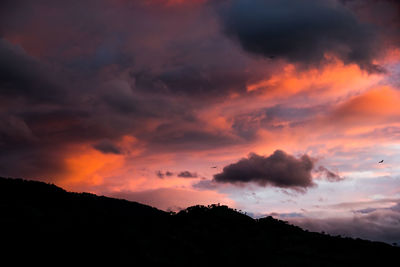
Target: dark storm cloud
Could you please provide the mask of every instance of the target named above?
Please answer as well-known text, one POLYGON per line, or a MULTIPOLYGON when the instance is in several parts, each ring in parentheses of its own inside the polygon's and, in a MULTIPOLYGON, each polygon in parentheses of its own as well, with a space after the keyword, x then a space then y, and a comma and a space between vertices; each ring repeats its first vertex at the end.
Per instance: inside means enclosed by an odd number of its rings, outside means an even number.
MULTIPOLYGON (((193 7, 186 3, 177 7, 168 5, 163 1, 111 1, 101 0, 69 1, 41 0, 35 1, 17 0, 2 2, 0 9, 0 78, 0 160, 3 164, 0 174, 21 176, 26 174, 43 175, 44 170, 62 168, 64 161, 63 154, 70 145, 95 144, 95 148, 106 153, 118 153, 119 149, 109 145, 101 144, 102 140, 118 140, 127 135, 134 136, 140 144, 145 143, 149 153, 159 153, 165 151, 200 150, 246 144, 254 140, 259 124, 235 118, 232 133, 212 129, 195 114, 207 106, 224 101, 233 94, 251 94, 246 91, 246 85, 268 78, 268 70, 273 67, 253 59, 233 42, 221 34, 217 16, 213 4, 193 7), (32 166, 31 173, 20 168, 20 161, 32 166)), ((227 14, 233 14, 234 7, 227 14)))
POLYGON ((107 40, 97 46, 91 54, 87 55, 83 55, 74 59, 70 60, 66 66, 71 69, 81 72, 81 75, 96 75, 98 71, 105 67, 112 65, 116 67, 121 70, 133 65, 134 63, 133 55, 124 52, 123 48, 122 41, 109 38, 112 40, 107 40))
POLYGON ((22 97, 30 102, 57 101, 61 101, 65 95, 51 79, 52 73, 41 64, 28 55, 21 47, 12 44, 6 40, 0 38, 0 96, 17 97, 22 97))
POLYGON ((104 153, 120 154, 122 149, 102 140, 118 141, 125 136, 134 136, 139 144, 146 144, 147 154, 171 151, 204 149, 241 143, 243 139, 210 129, 196 115, 196 111, 204 108, 205 104, 216 103, 231 93, 245 93, 247 83, 260 79, 261 74, 245 72, 253 63, 242 51, 220 33, 213 8, 187 5, 171 6, 161 1, 122 1, 90 0, 69 2, 49 0, 28 1, 27 0, 3 1, 0 5, 0 93, 0 175, 7 176, 39 177, 52 176, 65 170, 65 157, 76 152, 67 150, 87 144, 104 153))
POLYGON ((19 177, 29 179, 44 179, 49 182, 55 182, 55 176, 67 170, 63 157, 60 151, 66 150, 63 145, 51 144, 37 141, 35 142, 25 143, 21 142, 13 145, 1 146, 0 159, 0 175, 11 177, 19 177))
POLYGON ((177 176, 183 178, 196 178, 198 177, 197 173, 193 172, 185 171, 180 172, 177 176))
POLYGON ((169 149, 174 147, 181 150, 189 150, 196 149, 194 150, 208 149, 214 147, 222 147, 236 144, 240 141, 220 133, 216 133, 204 131, 199 129, 189 129, 183 132, 178 129, 176 131, 163 133, 162 131, 158 132, 151 140, 154 146, 161 148, 169 149))
POLYGON ((4 176, 9 176, 29 178, 33 179, 40 178, 45 178, 49 181, 54 182, 53 177, 67 170, 64 158, 64 153, 68 153, 68 148, 71 144, 84 142, 89 140, 94 141, 105 134, 99 128, 95 129, 88 123, 83 120, 79 121, 80 116, 76 112, 69 113, 67 109, 56 112, 45 111, 39 112, 39 108, 32 112, 31 107, 24 111, 24 106, 17 106, 21 111, 17 114, 0 114, 0 174, 4 176))
POLYGON ((175 94, 175 95, 194 96, 205 98, 216 97, 220 97, 225 95, 229 92, 246 92, 246 86, 252 78, 249 74, 239 70, 229 70, 225 68, 222 69, 218 66, 196 67, 197 62, 191 62, 191 66, 181 66, 171 67, 158 74, 142 72, 135 73, 136 85, 140 88, 146 88, 155 92, 175 94))
POLYGON ((106 154, 122 154, 122 153, 119 147, 117 146, 109 140, 104 140, 92 146, 99 151, 106 154))
POLYGON ((230 6, 221 12, 226 33, 231 37, 238 40, 241 46, 249 52, 267 57, 281 57, 293 62, 301 63, 306 65, 313 64, 318 64, 324 61, 324 54, 328 52, 333 53, 346 63, 355 63, 370 71, 381 71, 380 67, 373 64, 372 60, 377 56, 377 40, 378 36, 373 26, 362 23, 348 8, 334 0, 321 1, 303 0, 272 0, 268 1, 260 0, 249 1, 245 0, 232 0, 230 6))
POLYGON ((221 183, 228 183, 237 184, 254 182, 262 186, 271 186, 283 188, 304 189, 315 185, 312 179, 311 172, 314 166, 314 162, 313 159, 306 155, 297 158, 280 150, 276 150, 273 154, 267 157, 258 155, 254 153, 249 154, 248 158, 244 158, 235 163, 226 166, 221 173, 214 175, 214 181, 221 183))
POLYGON ((23 106, 19 107, 18 115, 23 119, 35 135, 42 141, 47 143, 54 143, 55 145, 77 143, 83 143, 88 142, 95 143, 107 139, 113 140, 118 138, 129 130, 132 125, 127 125, 129 118, 110 112, 102 107, 95 108, 91 105, 81 105, 79 102, 71 105, 61 105, 54 107, 43 107, 33 106, 27 107, 23 106))
POLYGON ((385 43, 390 46, 400 46, 400 1, 396 0, 341 0, 345 5, 351 9, 360 17, 364 20, 379 26, 379 30, 382 35, 385 39, 385 43))
POLYGON ((0 37, 1 39, 6 29, 10 26, 8 22, 14 19, 13 16, 20 6, 20 2, 22 1, 16 0, 2 0, 0 4, 0 37))
POLYGON ((339 0, 344 4, 360 16, 365 20, 375 23, 379 25, 383 25, 387 27, 394 27, 399 26, 400 20, 400 2, 397 0, 339 0))
POLYGON ((226 147, 231 145, 244 144, 247 140, 236 136, 233 136, 223 132, 216 132, 208 130, 206 124, 194 117, 193 118, 187 117, 182 120, 182 117, 178 117, 173 122, 160 125, 151 133, 146 134, 143 138, 151 142, 150 146, 158 151, 174 149, 175 151, 182 150, 180 151, 188 150, 186 151, 195 150, 203 150, 218 147, 226 147))
MULTIPOLYGON (((166 73, 171 73, 170 55, 178 52, 166 48, 176 39, 168 34, 175 31, 176 22, 181 20, 180 16, 169 15, 159 11, 164 8, 155 1, 149 5, 139 1, 130 1, 128 6, 111 1, 74 1, 74 4, 66 4, 62 1, 50 1, 44 0, 33 3, 29 1, 8 1, 1 4, 13 15, 1 16, 0 63, 0 162, 0 174, 6 176, 21 176, 25 177, 54 175, 53 170, 63 171, 65 163, 64 154, 71 145, 89 143, 104 153, 121 154, 119 147, 101 140, 117 140, 126 135, 135 135, 140 141, 151 143, 167 137, 162 130, 149 132, 146 126, 149 120, 155 123, 159 120, 185 123, 183 117, 192 115, 191 108, 196 106, 191 99, 191 91, 197 84, 189 85, 197 79, 190 77, 188 87, 180 88, 178 79, 168 79, 166 73), (152 70, 159 69, 159 73, 151 78, 156 83, 160 80, 169 86, 169 93, 188 91, 184 100, 178 101, 163 92, 154 90, 129 73, 136 73, 145 67, 152 70), (11 41, 7 40, 8 36, 18 36, 22 38, 11 41), (62 74, 61 78, 54 73, 57 71, 62 74), (134 57, 139 57, 138 63, 134 62, 134 57)), ((191 129, 189 135, 202 136, 202 132, 196 133, 197 129, 191 129)), ((190 58, 184 63, 187 67, 191 61, 196 66, 197 61, 190 58)), ((188 54, 192 55, 189 45, 184 45, 188 54)), ((202 55, 197 56, 206 62, 207 58, 202 55)), ((209 88, 204 87, 203 96, 209 88)), ((176 145, 180 145, 182 140, 177 140, 176 145)), ((209 47, 201 53, 207 54, 209 47)), ((199 21, 195 22, 199 25, 204 25, 199 21)), ((206 133, 212 137, 213 133, 206 133)))
POLYGON ((13 145, 13 146, 18 145, 26 145, 26 143, 32 142, 35 138, 31 130, 25 122, 25 121, 18 117, 14 116, 0 115, 0 148, 3 147, 13 145))

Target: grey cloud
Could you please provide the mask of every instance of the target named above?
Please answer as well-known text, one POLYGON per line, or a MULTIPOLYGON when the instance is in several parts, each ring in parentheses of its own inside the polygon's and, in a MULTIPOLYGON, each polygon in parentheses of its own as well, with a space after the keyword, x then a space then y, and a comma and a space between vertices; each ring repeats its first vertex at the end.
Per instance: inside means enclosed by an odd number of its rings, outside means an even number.
POLYGON ((147 143, 148 153, 158 153, 163 150, 173 151, 210 148, 240 143, 241 139, 207 129, 196 119, 195 112, 207 103, 219 101, 232 91, 246 92, 245 85, 257 75, 242 70, 254 63, 220 33, 212 8, 199 6, 191 10, 165 8, 164 4, 154 1, 150 4, 139 1, 132 1, 126 6, 114 1, 92 0, 76 1, 72 4, 61 1, 42 0, 34 2, 23 0, 1 2, 0 15, 0 101, 2 105, 0 112, 0 174, 7 176, 23 176, 27 178, 55 175, 46 171, 59 169, 59 174, 65 170, 65 152, 75 144, 94 144, 94 148, 105 153, 121 154, 120 148, 113 144, 102 140, 117 140, 126 135, 135 136, 140 143, 147 143), (11 36, 24 36, 20 39, 11 41, 11 36), (194 12, 197 16, 186 16, 189 12, 194 12), (188 27, 175 27, 179 24, 188 27))
POLYGON ((400 243, 400 211, 393 209, 385 209, 372 209, 361 212, 353 213, 354 216, 347 218, 328 218, 324 219, 308 218, 286 218, 292 223, 311 231, 321 232, 323 231, 330 234, 346 236, 356 238, 360 238, 390 243, 400 243))
MULTIPOLYGON (((164 6, 156 1, 146 5, 141 1, 130 1, 129 6, 125 6, 118 2, 97 0, 76 1, 72 4, 61 1, 48 0, 34 1, 16 0, 3 2, 0 11, 0 99, 2 106, 0 128, 0 159, 2 166, 0 172, 4 175, 44 175, 45 169, 63 168, 63 153, 71 144, 84 143, 96 144, 98 149, 111 153, 118 153, 118 148, 101 144, 102 140, 117 140, 125 135, 132 135, 147 145, 148 153, 158 153, 162 151, 199 150, 246 144, 254 140, 258 128, 268 124, 268 119, 260 115, 261 122, 247 122, 246 118, 234 120, 233 134, 208 129, 196 117, 196 111, 223 100, 232 93, 247 94, 246 85, 267 78, 270 66, 251 57, 220 33, 213 7, 197 6, 195 10, 178 9, 173 13, 165 12, 164 6), (20 162, 25 162, 33 172, 22 171, 20 162), (7 41, 6 36, 25 36, 20 40, 7 41), (54 38, 61 28, 63 33, 54 38), (148 125, 159 125, 150 130, 148 125), (108 82, 118 80, 110 86, 108 82), (53 13, 49 15, 49 7, 53 13)), ((301 57, 300 52, 287 56, 292 58, 301 57)), ((235 15, 234 5, 226 15, 235 15)), ((300 112, 293 110, 287 117, 300 112)))
POLYGON ((157 176, 162 179, 167 176, 168 177, 176 175, 177 177, 184 178, 198 178, 197 173, 193 172, 185 171, 183 171, 176 173, 170 171, 166 171, 164 172, 160 170, 159 169, 156 173, 157 176))
POLYGON ((202 180, 194 184, 193 185, 194 188, 202 190, 214 190, 218 189, 219 184, 213 180, 202 180))
POLYGON ((20 145, 26 145, 26 143, 30 143, 36 139, 31 130, 28 126, 24 120, 19 117, 14 116, 10 115, 0 115, 0 148, 6 146, 22 144, 20 145))
POLYGON ((54 75, 48 68, 28 55, 20 46, 14 45, 4 39, 0 39, 0 58, 2 59, 0 63, 0 97, 21 97, 30 102, 64 102, 66 94, 52 80, 51 76, 54 75))
POLYGON ((336 182, 344 180, 344 177, 342 177, 337 173, 331 171, 325 167, 323 166, 319 166, 317 170, 317 172, 322 173, 329 182, 336 182))
POLYGON ((365 214, 373 212, 377 210, 376 208, 367 208, 363 209, 354 211, 357 213, 360 213, 365 214))
POLYGON ((168 92, 178 94, 204 96, 211 94, 216 96, 219 95, 225 95, 227 91, 232 90, 244 92, 246 91, 246 84, 250 78, 242 72, 229 72, 218 69, 206 68, 208 69, 202 69, 185 66, 166 71, 155 77, 151 77, 152 80, 144 81, 144 77, 137 76, 138 84, 139 86, 145 84, 150 85, 150 88, 154 88, 154 90, 168 92))
POLYGON ((42 142, 36 142, 34 143, 15 145, 12 147, 2 147, 0 155, 0 175, 4 177, 19 177, 27 179, 40 180, 48 182, 56 182, 54 177, 61 172, 68 171, 62 156, 59 151, 66 148, 62 146, 54 144, 50 145, 42 142))
POLYGON ((157 171, 156 174, 160 179, 164 178, 164 174, 160 171, 157 171))
POLYGON ((367 209, 373 207, 377 205, 391 203, 400 203, 400 199, 396 198, 384 198, 382 199, 373 200, 369 201, 351 202, 346 202, 334 204, 335 205, 326 206, 326 208, 331 209, 343 209, 360 210, 367 209))
POLYGON ((193 172, 185 171, 180 172, 177 176, 179 177, 186 178, 196 178, 198 177, 197 173, 193 172))
POLYGON ((150 141, 150 146, 155 149, 159 150, 167 150, 171 149, 184 151, 185 150, 201 150, 219 147, 224 147, 235 144, 246 143, 246 140, 236 136, 229 135, 225 133, 209 131, 201 127, 204 123, 195 119, 193 120, 198 124, 185 120, 180 120, 178 117, 175 122, 160 125, 153 133, 146 134, 143 138, 150 141))
POLYGON ((300 124, 307 122, 305 121, 316 114, 321 114, 324 110, 324 106, 316 106, 301 108, 296 108, 285 105, 275 105, 270 107, 251 112, 238 115, 233 119, 232 128, 237 135, 248 140, 252 140, 256 139, 257 131, 261 128, 267 129, 271 131, 276 130, 280 130, 284 127, 288 127, 287 122, 289 122, 289 127, 294 127, 300 124))
POLYGON ((100 142, 97 142, 99 143, 93 145, 94 148, 99 151, 106 154, 122 154, 122 152, 119 147, 115 145, 115 144, 108 140, 104 140, 100 142))
POLYGON ((166 176, 167 176, 169 177, 174 175, 174 173, 170 171, 163 172, 159 170, 156 172, 156 175, 161 179, 162 179, 166 176))
POLYGON ((313 159, 306 155, 297 158, 280 150, 276 150, 271 156, 261 156, 254 153, 249 154, 248 158, 244 158, 235 163, 226 166, 221 173, 214 175, 214 180, 219 183, 225 183, 240 184, 252 182, 259 184, 261 186, 270 186, 283 188, 304 189, 315 186, 311 174, 314 164, 313 159))

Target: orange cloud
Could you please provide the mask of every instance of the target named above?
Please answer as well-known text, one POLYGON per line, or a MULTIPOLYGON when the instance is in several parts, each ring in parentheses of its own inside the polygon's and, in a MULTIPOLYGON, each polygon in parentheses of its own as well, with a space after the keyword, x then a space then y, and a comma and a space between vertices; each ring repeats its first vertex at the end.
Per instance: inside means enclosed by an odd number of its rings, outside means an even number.
POLYGON ((360 69, 356 64, 346 65, 342 62, 333 58, 331 63, 326 65, 321 68, 315 68, 307 70, 298 70, 295 66, 290 64, 285 67, 282 72, 276 73, 267 79, 247 86, 247 92, 260 91, 262 99, 273 99, 277 101, 301 94, 313 99, 313 103, 345 97, 365 90, 376 84, 383 79, 383 75, 374 74, 370 74, 360 69))
POLYGON ((333 113, 332 118, 335 121, 359 124, 367 123, 367 124, 371 125, 371 123, 383 123, 397 120, 400 113, 399 103, 400 99, 400 93, 392 87, 386 86, 373 89, 353 98, 339 106, 333 113))
POLYGON ((72 189, 76 190, 82 186, 90 185, 91 186, 96 186, 102 184, 105 178, 114 174, 124 165, 124 157, 121 155, 109 154, 105 154, 92 148, 90 145, 82 145, 74 148, 72 153, 66 156, 64 160, 66 167, 66 172, 62 174, 58 184, 63 187, 71 190, 72 189))

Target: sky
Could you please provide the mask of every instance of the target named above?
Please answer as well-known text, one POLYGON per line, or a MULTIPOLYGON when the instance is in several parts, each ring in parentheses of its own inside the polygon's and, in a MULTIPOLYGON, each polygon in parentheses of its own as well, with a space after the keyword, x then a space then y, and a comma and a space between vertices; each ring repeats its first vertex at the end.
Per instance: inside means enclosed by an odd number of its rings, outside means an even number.
POLYGON ((222 203, 256 217, 271 215, 311 230, 400 244, 400 33, 400 3, 394 0, 98 0, 2 0, 0 6, 0 177, 19 177, 53 183, 70 191, 87 192, 136 201, 170 211, 176 211, 197 204, 222 203))

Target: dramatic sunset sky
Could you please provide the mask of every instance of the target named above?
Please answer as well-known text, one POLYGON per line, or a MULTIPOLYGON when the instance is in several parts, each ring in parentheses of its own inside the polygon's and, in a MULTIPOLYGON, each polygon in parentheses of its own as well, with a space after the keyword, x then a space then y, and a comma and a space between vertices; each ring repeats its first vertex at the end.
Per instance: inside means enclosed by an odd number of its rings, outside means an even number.
POLYGON ((245 211, 253 217, 272 215, 313 230, 391 242, 400 242, 400 3, 395 0, 62 0, 3 0, 0 4, 0 176, 25 178, 53 183, 71 191, 83 191, 145 203, 164 210, 176 210, 197 204, 221 203, 245 211))

